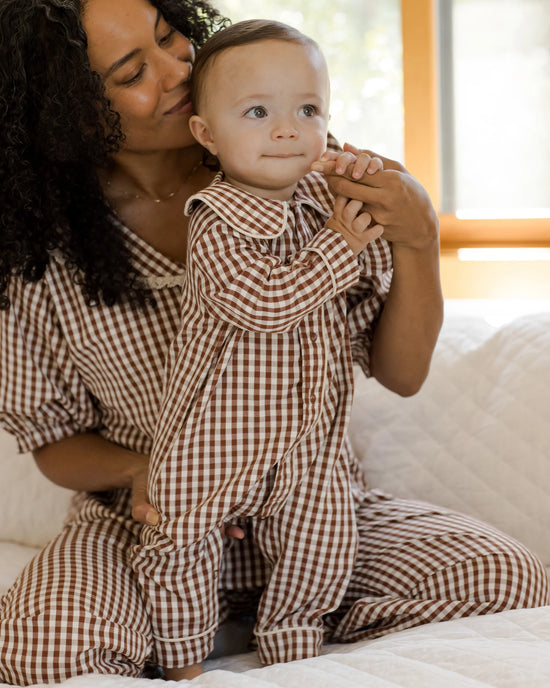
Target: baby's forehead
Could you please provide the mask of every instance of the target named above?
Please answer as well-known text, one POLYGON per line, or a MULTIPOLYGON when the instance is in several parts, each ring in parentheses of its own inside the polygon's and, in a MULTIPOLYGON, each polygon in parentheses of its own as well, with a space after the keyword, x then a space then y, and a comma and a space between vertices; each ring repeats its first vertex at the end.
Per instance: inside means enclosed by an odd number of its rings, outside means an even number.
POLYGON ((326 63, 322 52, 314 42, 282 39, 276 38, 266 38, 243 44, 228 47, 213 57, 213 64, 217 63, 218 69, 227 68, 249 68, 251 64, 266 63, 272 66, 277 66, 278 62, 283 62, 286 58, 310 63, 317 69, 326 69, 326 63))
POLYGON ((235 102, 251 94, 288 94, 292 91, 314 94, 327 102, 330 98, 330 88, 328 71, 324 57, 317 45, 312 41, 287 40, 276 38, 269 38, 227 47, 211 56, 200 71, 200 76, 195 83, 200 85, 200 89, 204 102, 208 101, 213 105, 221 100, 235 102))

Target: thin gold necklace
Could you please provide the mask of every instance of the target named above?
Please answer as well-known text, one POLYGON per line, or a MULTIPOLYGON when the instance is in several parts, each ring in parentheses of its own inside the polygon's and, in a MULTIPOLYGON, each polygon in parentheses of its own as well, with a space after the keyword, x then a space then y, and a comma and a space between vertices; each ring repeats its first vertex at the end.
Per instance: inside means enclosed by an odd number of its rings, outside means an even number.
MULTIPOLYGON (((127 199, 132 199, 143 200, 153 202, 158 204, 170 201, 184 186, 203 164, 202 156, 201 159, 194 165, 190 171, 182 181, 180 186, 174 191, 170 193, 164 198, 152 198, 149 196, 127 191, 120 191, 116 192, 117 196, 127 199)), ((111 180, 107 180, 106 183, 107 187, 113 191, 111 180)))

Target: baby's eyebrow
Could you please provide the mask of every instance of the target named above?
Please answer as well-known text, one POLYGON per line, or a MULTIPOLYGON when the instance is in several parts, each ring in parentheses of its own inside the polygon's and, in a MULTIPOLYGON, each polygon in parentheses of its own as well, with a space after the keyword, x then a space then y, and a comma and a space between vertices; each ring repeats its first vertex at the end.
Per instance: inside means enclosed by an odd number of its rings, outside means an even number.
POLYGON ((275 97, 274 94, 259 93, 257 94, 248 94, 239 99, 236 103, 245 103, 251 101, 263 101, 275 97))

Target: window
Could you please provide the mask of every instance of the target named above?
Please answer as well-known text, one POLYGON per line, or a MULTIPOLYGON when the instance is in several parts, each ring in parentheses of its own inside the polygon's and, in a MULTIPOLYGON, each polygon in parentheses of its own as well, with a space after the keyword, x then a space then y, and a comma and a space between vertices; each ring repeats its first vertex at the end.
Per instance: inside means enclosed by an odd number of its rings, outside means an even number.
POLYGON ((441 84, 442 88, 442 141, 447 143, 442 148, 442 210, 465 216, 550 216, 550 17, 547 0, 518 0, 505 2, 494 0, 443 0, 439 7, 441 84), (476 174, 480 161, 491 161, 492 169, 482 176, 476 174), (517 164, 519 175, 510 174, 517 164))
POLYGON ((550 244, 550 50, 550 17, 546 0, 402 0, 404 60, 405 114, 405 157, 407 166, 425 185, 440 212, 442 246, 538 246, 550 244))

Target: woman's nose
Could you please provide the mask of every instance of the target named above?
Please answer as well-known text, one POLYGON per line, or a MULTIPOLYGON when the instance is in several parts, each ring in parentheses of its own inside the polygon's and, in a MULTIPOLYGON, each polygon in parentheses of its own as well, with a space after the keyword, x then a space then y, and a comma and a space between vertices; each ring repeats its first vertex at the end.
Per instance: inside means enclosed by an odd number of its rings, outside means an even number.
POLYGON ((189 80, 192 72, 192 63, 190 59, 184 60, 164 52, 161 65, 162 73, 161 79, 163 87, 165 91, 169 91, 179 86, 184 82, 189 80))

